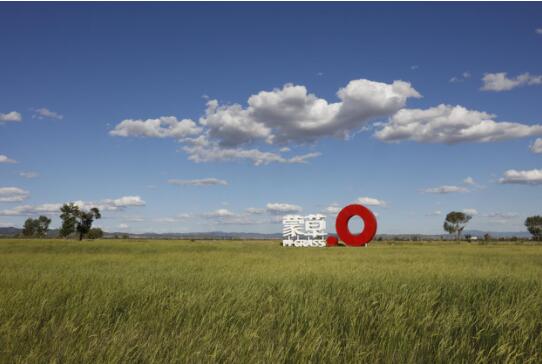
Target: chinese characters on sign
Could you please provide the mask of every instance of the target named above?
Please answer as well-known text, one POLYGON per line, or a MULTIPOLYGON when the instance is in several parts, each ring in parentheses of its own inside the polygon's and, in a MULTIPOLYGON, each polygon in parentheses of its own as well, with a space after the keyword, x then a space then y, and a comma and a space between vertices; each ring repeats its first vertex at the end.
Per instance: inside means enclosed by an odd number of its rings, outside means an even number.
POLYGON ((303 216, 297 215, 288 215, 283 217, 283 246, 308 247, 325 247, 327 234, 326 229, 326 223, 325 216, 320 214, 303 216))

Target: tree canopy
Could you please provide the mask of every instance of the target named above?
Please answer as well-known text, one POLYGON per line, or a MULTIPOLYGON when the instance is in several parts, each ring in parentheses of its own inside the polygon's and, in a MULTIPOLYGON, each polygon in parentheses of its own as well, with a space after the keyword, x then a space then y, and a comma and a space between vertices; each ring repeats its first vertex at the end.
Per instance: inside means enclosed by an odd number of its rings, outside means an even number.
POLYGON ((60 236, 67 237, 76 232, 77 232, 80 240, 91 231, 93 221, 96 219, 100 219, 101 215, 99 209, 95 207, 92 208, 88 211, 80 209, 77 205, 72 203, 68 204, 64 204, 60 210, 62 214, 60 216, 63 222, 60 231, 60 236))
POLYGON ((535 240, 541 241, 542 239, 542 216, 538 215, 534 216, 532 216, 527 218, 524 223, 527 228, 527 229, 532 236, 534 241, 535 240))
POLYGON ((448 213, 445 219, 443 227, 445 231, 446 231, 450 234, 457 234, 457 239, 460 240, 461 233, 464 229, 467 223, 471 220, 472 216, 469 215, 463 212, 453 211, 448 213))

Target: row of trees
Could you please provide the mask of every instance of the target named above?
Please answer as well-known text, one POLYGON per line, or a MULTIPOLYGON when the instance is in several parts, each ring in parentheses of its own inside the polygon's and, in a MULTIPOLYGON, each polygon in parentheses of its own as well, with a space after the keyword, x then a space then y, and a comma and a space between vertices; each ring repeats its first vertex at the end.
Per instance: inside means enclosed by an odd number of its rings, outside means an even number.
MULTIPOLYGON (((456 238, 458 241, 461 237, 461 234, 469 221, 472 219, 472 216, 463 212, 453 211, 448 213, 445 219, 443 226, 444 230, 451 234, 456 234, 456 238)), ((525 220, 524 224, 529 232, 532 236, 533 240, 542 241, 542 216, 538 215, 529 217, 525 220)))
MULTIPOLYGON (((88 211, 81 209, 73 203, 63 205, 60 210, 62 223, 58 236, 66 238, 75 235, 81 240, 85 237, 92 239, 102 238, 104 232, 98 228, 92 228, 93 221, 101 218, 101 214, 98 208, 92 208, 88 211)), ((22 233, 25 237, 46 237, 52 219, 42 215, 35 219, 29 218, 25 221, 22 233)))
POLYGON ((51 222, 51 219, 47 217, 42 215, 35 219, 29 218, 25 221, 22 232, 23 236, 28 237, 45 237, 49 229, 49 226, 51 222))

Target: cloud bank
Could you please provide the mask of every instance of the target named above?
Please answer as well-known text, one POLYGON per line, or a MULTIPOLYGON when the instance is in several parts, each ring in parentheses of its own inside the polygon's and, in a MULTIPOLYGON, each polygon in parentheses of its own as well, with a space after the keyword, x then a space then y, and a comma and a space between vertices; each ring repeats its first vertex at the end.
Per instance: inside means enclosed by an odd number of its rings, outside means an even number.
POLYGON ((463 142, 490 142, 538 135, 542 135, 542 125, 528 125, 511 122, 494 122, 495 115, 475 110, 470 110, 458 105, 454 106, 442 104, 428 109, 403 109, 399 111, 378 131, 374 134, 377 139, 389 142, 396 142, 406 140, 427 143, 446 143, 451 144, 463 142))
POLYGON ((499 179, 499 183, 504 184, 518 184, 535 185, 542 184, 542 169, 522 170, 518 170, 512 169, 506 171, 503 177, 499 179))

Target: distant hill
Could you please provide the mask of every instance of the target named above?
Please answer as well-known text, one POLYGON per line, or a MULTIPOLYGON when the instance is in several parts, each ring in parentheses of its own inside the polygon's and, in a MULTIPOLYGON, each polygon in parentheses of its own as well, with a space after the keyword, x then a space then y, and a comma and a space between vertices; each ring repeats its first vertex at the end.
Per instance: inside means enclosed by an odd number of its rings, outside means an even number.
MULTIPOLYGON (((146 233, 105 232, 104 237, 109 238, 127 235, 131 238, 150 239, 215 239, 220 240, 224 239, 228 240, 233 239, 251 239, 255 240, 276 239, 282 239, 281 234, 277 233, 273 234, 257 233, 231 232, 213 231, 211 232, 175 233, 154 233, 150 232, 146 233)), ((402 239, 434 240, 449 239, 453 239, 452 235, 446 234, 377 234, 377 237, 381 237, 385 240, 402 239)), ((514 232, 496 232, 477 230, 467 230, 462 235, 469 234, 481 238, 488 232, 494 238, 509 238, 513 237, 524 238, 529 238, 530 234, 526 231, 514 232)), ((14 227, 0 227, 0 236, 14 236, 21 233, 22 229, 14 227)), ((48 236, 53 237, 58 236, 58 229, 49 230, 48 236)))

